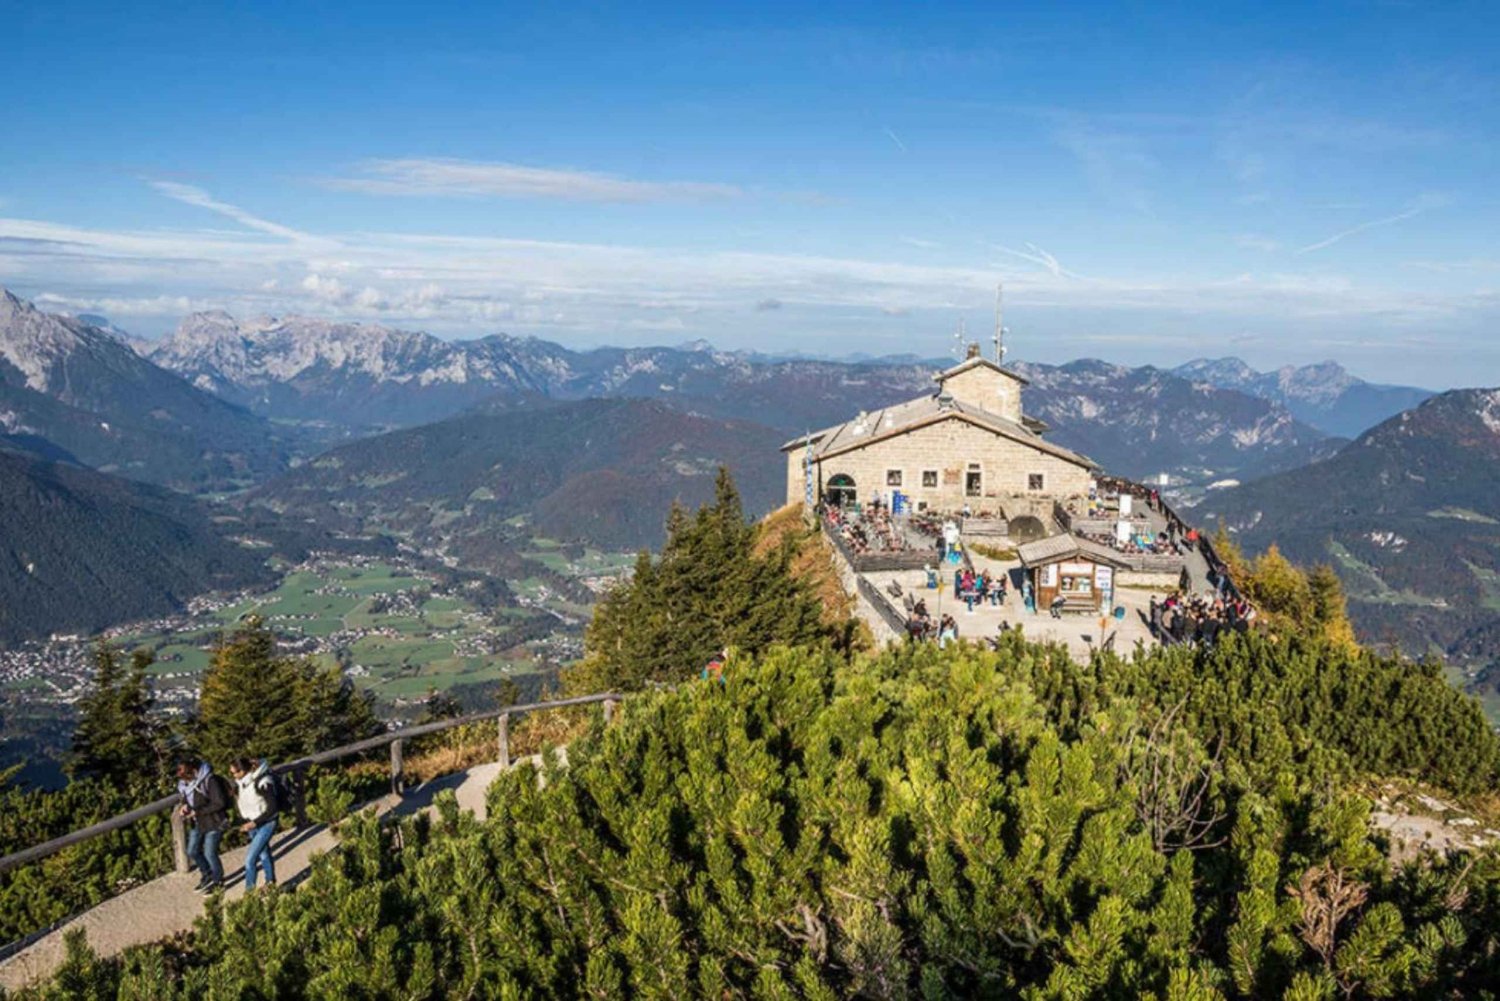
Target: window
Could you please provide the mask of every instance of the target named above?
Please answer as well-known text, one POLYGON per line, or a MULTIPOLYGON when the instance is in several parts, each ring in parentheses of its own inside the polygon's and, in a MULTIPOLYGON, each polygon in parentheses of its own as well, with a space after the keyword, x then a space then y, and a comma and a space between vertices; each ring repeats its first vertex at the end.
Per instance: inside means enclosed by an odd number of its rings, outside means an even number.
POLYGON ((977 497, 981 495, 982 489, 982 476, 981 472, 972 470, 966 473, 965 488, 965 495, 971 497, 977 497))
POLYGON ((886 479, 887 486, 894 487, 898 487, 902 486, 902 470, 887 470, 886 479))
POLYGON ((1044 482, 1044 474, 1040 473, 1032 473, 1028 475, 1028 489, 1032 491, 1041 491, 1045 489, 1044 482))
POLYGON ((922 486, 925 488, 936 488, 938 485, 938 470, 924 470, 922 473, 922 486))

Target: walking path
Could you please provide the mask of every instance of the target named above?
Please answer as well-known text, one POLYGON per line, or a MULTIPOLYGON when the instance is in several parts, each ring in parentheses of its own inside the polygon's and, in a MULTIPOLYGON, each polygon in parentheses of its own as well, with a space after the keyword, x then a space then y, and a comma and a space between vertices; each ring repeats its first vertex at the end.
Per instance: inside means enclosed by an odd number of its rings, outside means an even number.
MULTIPOLYGON (((200 876, 195 872, 162 876, 108 900, 68 921, 0 964, 0 988, 10 992, 52 975, 64 959, 64 935, 75 928, 84 928, 90 945, 100 957, 111 957, 130 947, 156 942, 190 930, 205 910, 206 898, 192 890, 200 876)), ((407 790, 400 798, 392 793, 364 806, 384 817, 406 816, 431 808, 438 793, 454 789, 460 808, 484 819, 486 812, 485 793, 501 769, 498 763, 489 763, 458 773, 439 777, 407 790)), ((313 858, 336 847, 339 839, 326 826, 319 825, 283 833, 272 843, 278 880, 283 887, 294 887, 308 875, 313 858)), ((243 867, 244 848, 222 854, 228 888, 224 895, 229 902, 244 896, 243 867)), ((540 764, 538 755, 520 760, 540 764)), ((558 752, 565 761, 565 747, 558 752)))

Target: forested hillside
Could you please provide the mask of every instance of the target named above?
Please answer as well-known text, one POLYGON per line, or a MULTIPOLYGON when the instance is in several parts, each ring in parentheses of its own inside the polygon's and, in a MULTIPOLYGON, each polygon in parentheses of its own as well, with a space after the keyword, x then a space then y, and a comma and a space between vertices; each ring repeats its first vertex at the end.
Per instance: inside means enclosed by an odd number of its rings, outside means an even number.
POLYGON ((1434 649, 1481 666, 1500 660, 1500 638, 1493 625, 1500 610, 1500 389, 1468 389, 1440 394, 1372 429, 1329 460, 1211 495, 1192 515, 1204 525, 1221 520, 1250 551, 1274 543, 1300 564, 1330 563, 1345 582, 1352 617, 1364 642, 1396 641, 1415 655, 1434 649))
POLYGON ((121 619, 170 611, 195 594, 270 579, 264 552, 236 543, 194 501, 172 492, 70 465, 45 462, 0 450, 0 642, 12 642, 58 631, 91 632, 121 619))
POLYGON ((446 421, 369 438, 331 451, 253 493, 251 501, 330 528, 408 533, 427 544, 441 545, 461 559, 481 556, 508 519, 526 515, 539 533, 556 538, 586 540, 612 549, 657 545, 661 542, 664 512, 675 499, 692 506, 712 498, 715 471, 722 463, 736 470, 750 511, 760 514, 782 501, 785 472, 777 451, 782 435, 761 425, 695 416, 649 400, 591 400, 568 403, 529 401, 514 405, 502 401, 446 421))

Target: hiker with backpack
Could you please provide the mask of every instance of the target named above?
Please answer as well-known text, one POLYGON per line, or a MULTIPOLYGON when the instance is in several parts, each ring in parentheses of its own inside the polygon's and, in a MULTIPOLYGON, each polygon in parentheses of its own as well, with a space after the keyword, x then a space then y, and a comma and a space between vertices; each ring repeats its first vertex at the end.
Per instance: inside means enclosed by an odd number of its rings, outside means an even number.
POLYGON ((195 762, 190 757, 177 761, 176 770, 180 814, 190 822, 187 843, 187 859, 202 876, 194 890, 207 894, 221 888, 224 876, 218 845, 229 824, 230 791, 225 778, 213 772, 209 762, 195 762))
POLYGON ((249 836, 249 844, 245 860, 245 879, 247 892, 255 888, 258 870, 263 870, 268 887, 276 884, 273 857, 270 844, 278 825, 278 816, 285 798, 280 781, 271 771, 266 761, 255 762, 242 756, 231 763, 230 770, 237 783, 237 808, 244 821, 242 828, 249 836))

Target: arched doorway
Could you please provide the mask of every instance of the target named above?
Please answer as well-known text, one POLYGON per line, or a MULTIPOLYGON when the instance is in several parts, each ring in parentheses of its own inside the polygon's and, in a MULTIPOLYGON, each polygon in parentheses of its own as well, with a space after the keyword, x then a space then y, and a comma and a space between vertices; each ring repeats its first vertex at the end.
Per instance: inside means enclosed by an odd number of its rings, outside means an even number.
POLYGON ((1008 527, 1009 536, 1014 542, 1024 543, 1041 539, 1047 537, 1047 529, 1039 519, 1029 515, 1023 515, 1009 520, 1008 527))
POLYGON ((826 502, 831 506, 840 507, 853 506, 857 499, 855 484, 852 478, 845 474, 836 474, 829 479, 825 493, 826 502))

